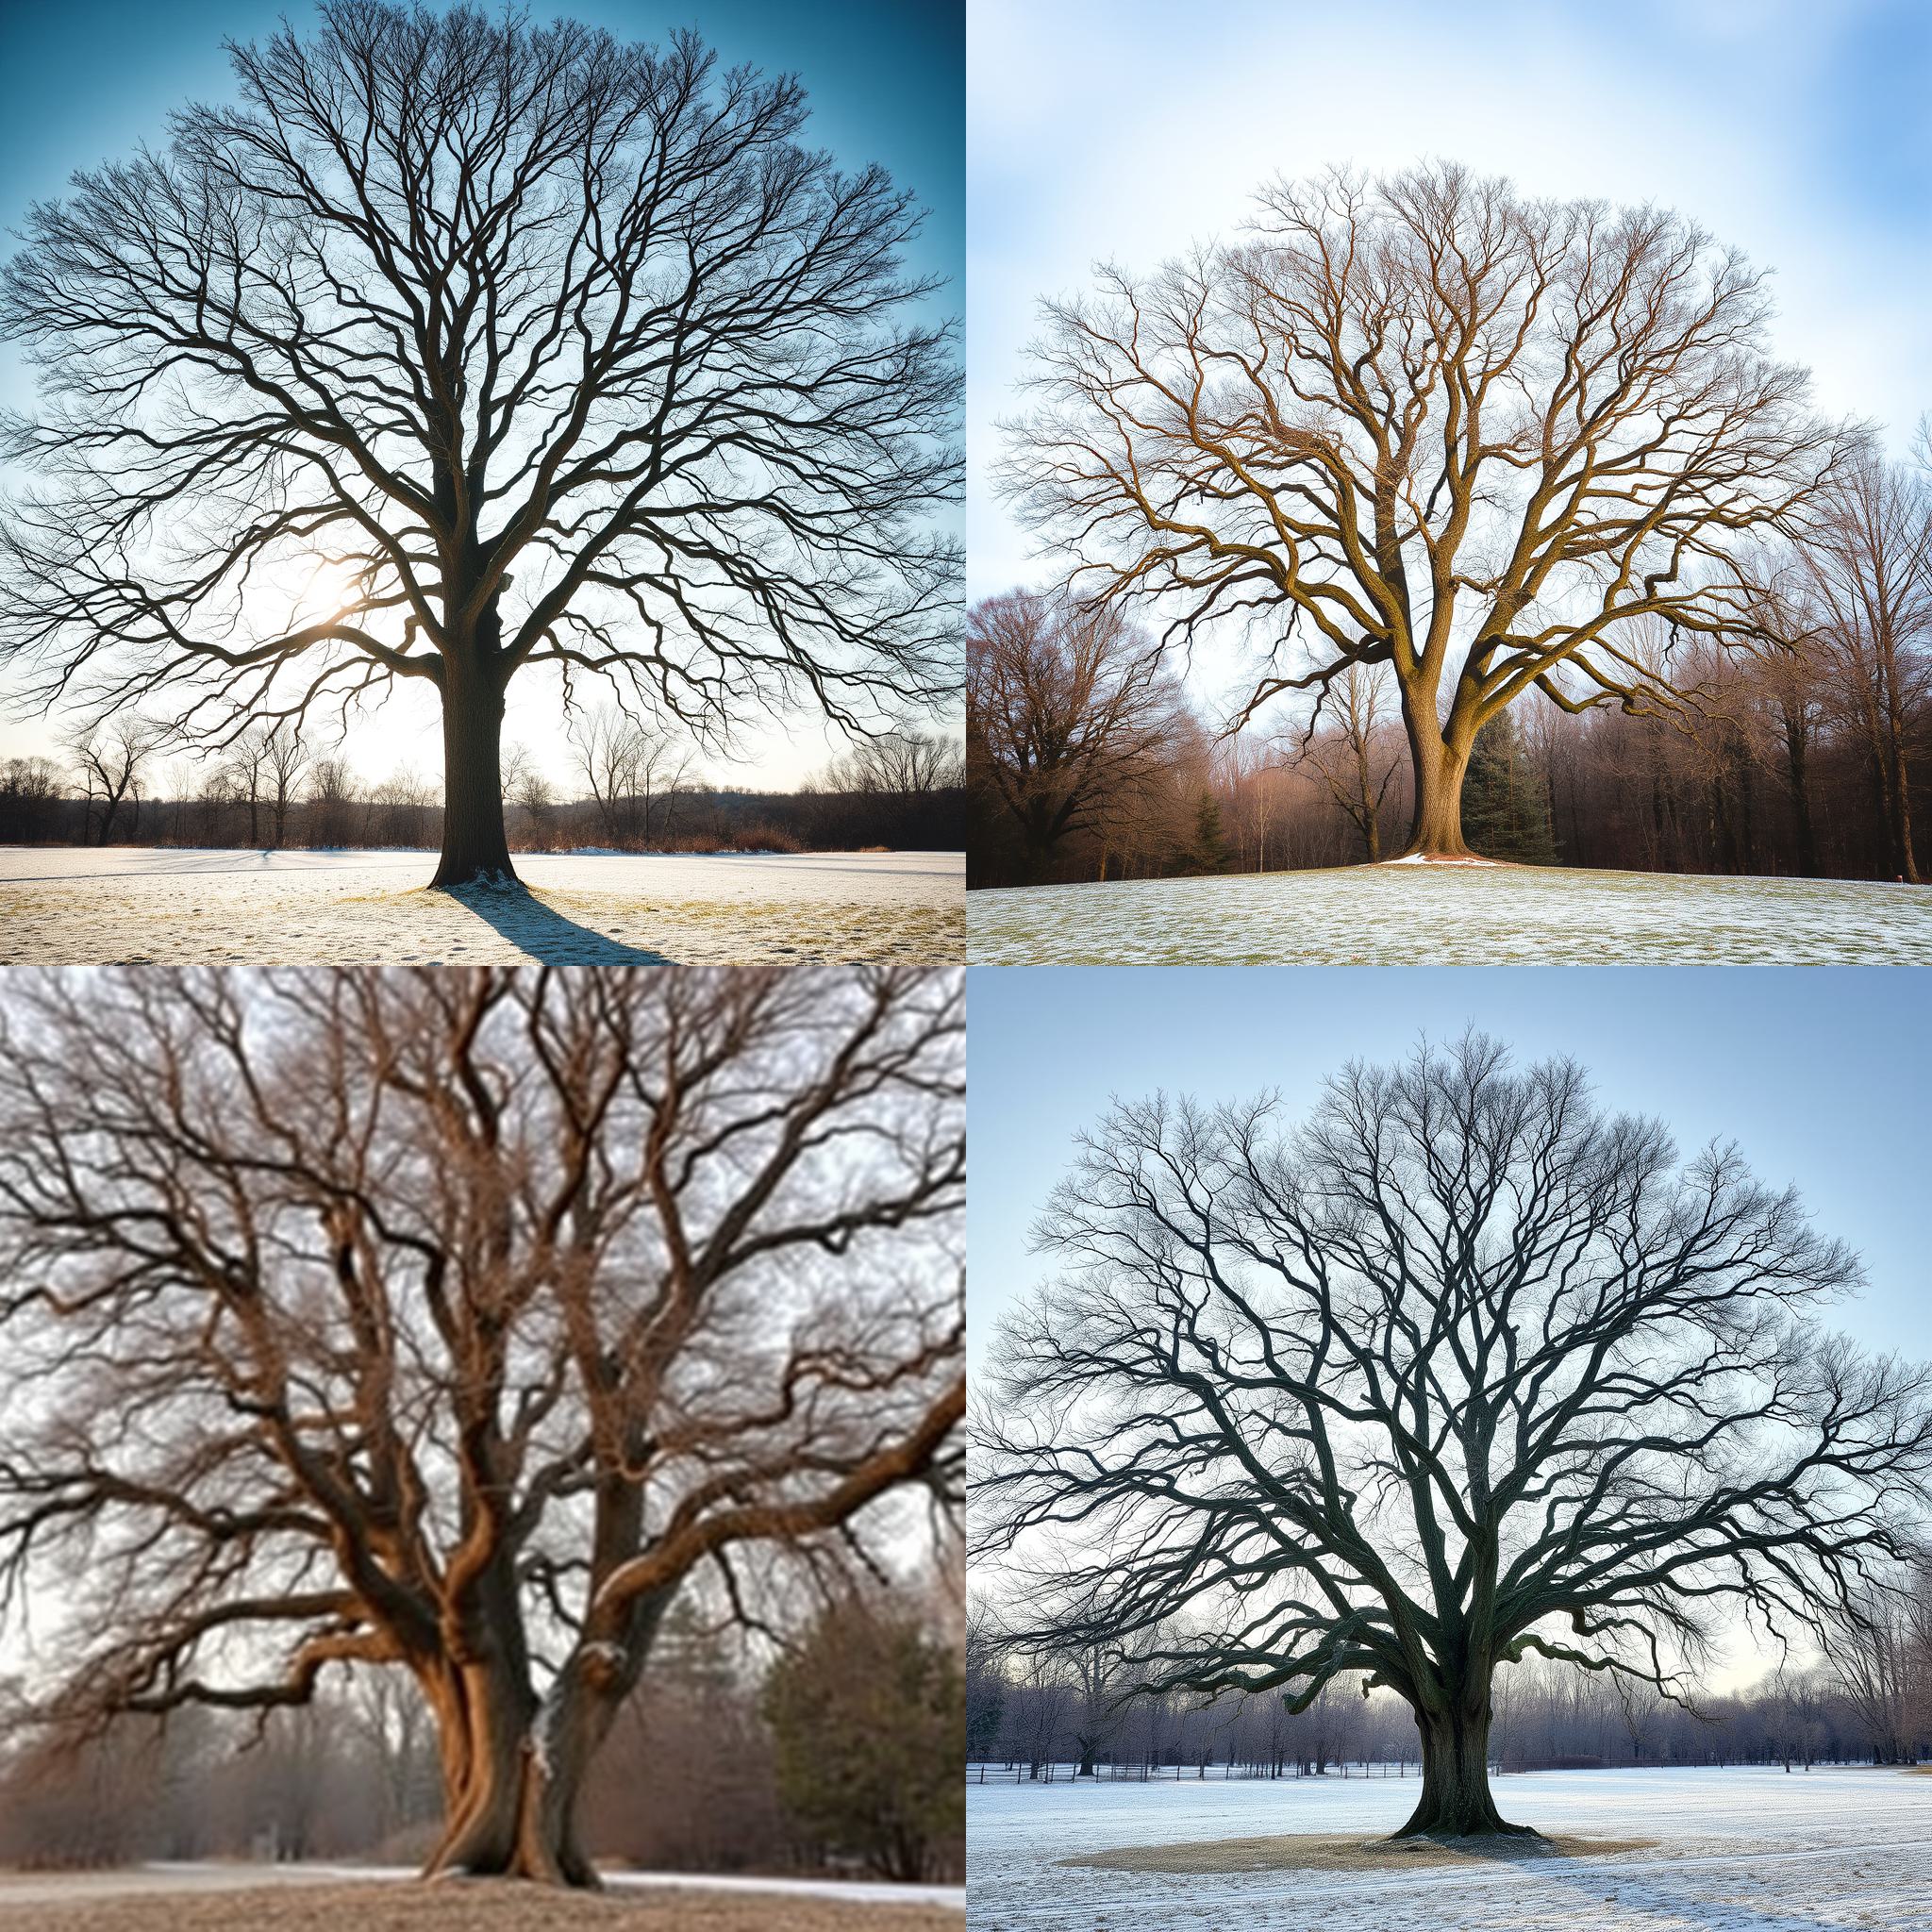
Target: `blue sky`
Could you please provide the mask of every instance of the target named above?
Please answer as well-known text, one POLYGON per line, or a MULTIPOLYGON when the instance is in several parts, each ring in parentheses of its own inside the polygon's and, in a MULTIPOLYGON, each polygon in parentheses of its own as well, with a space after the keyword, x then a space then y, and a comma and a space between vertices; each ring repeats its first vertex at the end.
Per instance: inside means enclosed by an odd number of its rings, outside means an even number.
POLYGON ((1302 176, 1337 161, 1377 170, 1433 157, 1510 175, 1529 193, 1671 203, 1775 271, 1778 352, 1811 366, 1825 408, 1881 421, 1898 450, 1932 400, 1932 6, 1906 0, 1641 0, 1617 7, 1477 0, 1444 7, 1421 0, 1235 0, 1217 8, 1177 8, 1148 0, 974 0, 969 52, 968 246, 972 491, 967 527, 974 597, 1044 574, 983 485, 994 421, 1017 408, 1013 389, 1039 297, 1080 290, 1098 258, 1145 270, 1191 242, 1233 232, 1255 188, 1276 173, 1302 176))
MULTIPOLYGON (((780 0, 715 0, 697 6, 638 0, 553 0, 527 9, 541 18, 563 11, 628 39, 658 41, 680 25, 694 25, 724 61, 799 73, 814 108, 807 137, 850 166, 878 160, 931 211, 913 267, 949 279, 941 304, 955 315, 963 308, 963 7, 949 0, 827 0, 816 6, 780 0)), ((0 0, 0 227, 11 238, 31 201, 59 194, 72 172, 165 140, 168 111, 189 98, 231 98, 231 81, 222 39, 263 39, 284 14, 300 27, 315 19, 313 6, 262 0, 0 0)), ((410 692, 364 727, 349 749, 364 776, 381 777, 401 761, 427 771, 441 765, 435 713, 426 693, 410 692)), ((824 762, 831 747, 810 721, 747 736, 741 776, 789 784, 824 762)), ((47 726, 10 715, 0 716, 0 757, 47 749, 47 726)), ((563 774, 556 735, 529 727, 555 708, 526 703, 514 725, 563 774)), ((25 401, 24 370, 10 348, 0 346, 0 404, 18 408, 25 401)), ((732 769, 711 758, 705 769, 723 779, 732 769)))
POLYGON ((1565 1053, 1587 1068, 1604 1106, 1660 1116, 1686 1152, 1712 1138, 1735 1140, 1761 1180, 1795 1183, 1823 1230, 1850 1241, 1866 1258, 1871 1286, 1833 1319, 1872 1347, 1932 1358, 1924 1175, 1932 1131, 1932 1040, 1925 1024, 1926 974, 1899 969, 1661 968, 1243 968, 974 969, 969 982, 969 1321, 974 1364, 981 1362, 999 1309, 1046 1273, 1028 1248, 1027 1229, 1069 1162, 1074 1131, 1097 1121, 1110 1100, 1164 1091, 1215 1101, 1279 1089, 1289 1119, 1305 1113, 1324 1076, 1354 1057, 1378 1062, 1402 1057, 1421 1036, 1452 1040, 1471 1022, 1511 1044, 1519 1063, 1565 1053))

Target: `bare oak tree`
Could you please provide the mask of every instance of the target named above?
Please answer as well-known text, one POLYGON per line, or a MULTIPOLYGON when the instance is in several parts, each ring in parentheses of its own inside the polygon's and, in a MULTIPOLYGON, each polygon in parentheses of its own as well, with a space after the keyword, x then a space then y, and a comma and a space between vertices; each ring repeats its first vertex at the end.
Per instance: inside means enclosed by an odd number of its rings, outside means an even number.
POLYGON ((1790 525, 1851 443, 1807 411, 1806 374, 1768 356, 1763 275, 1674 212, 1523 199, 1507 183, 1440 165, 1370 181, 1343 172, 1263 190, 1246 240, 1174 261, 1146 281, 1109 266, 1093 299, 1047 304, 1033 385, 1040 407, 1010 427, 1004 485, 1024 517, 1066 552, 1069 581, 1096 603, 1153 606, 1174 639, 1224 619, 1246 623, 1264 643, 1264 661, 1236 722, 1286 692, 1325 693, 1351 666, 1389 664, 1399 691, 1416 786, 1410 853, 1462 856, 1459 790, 1477 729, 1533 688, 1567 710, 1613 703, 1631 712, 1673 711, 1695 694, 1622 648, 1623 625, 1649 614, 1682 634, 1753 652, 1781 645, 1757 624, 1740 544, 1790 525))
POLYGON ((432 1868, 594 1884, 573 1824, 588 1769, 674 1604, 702 1585, 747 1624, 768 1618, 781 1579, 870 1552, 908 1524, 871 1507, 907 1485, 949 1509, 958 1485, 963 1319, 953 1248, 963 1183, 962 995, 958 976, 911 971, 365 971, 249 975, 155 970, 10 978, 0 1006, 0 1579, 6 1603, 64 1612, 50 1718, 306 1706, 329 1667, 393 1668, 412 1677, 437 1726, 446 1812, 432 1868))
POLYGON ((659 50, 566 21, 535 27, 519 14, 324 0, 316 35, 229 45, 242 104, 182 109, 166 150, 77 175, 70 199, 35 206, 0 288, 0 335, 23 344, 41 375, 41 414, 6 423, 0 451, 40 480, 0 528, 0 658, 25 666, 34 697, 107 709, 173 692, 182 728, 222 744, 256 721, 291 723, 408 680, 435 689, 443 718, 444 835, 437 885, 510 876, 497 762, 508 686, 527 666, 603 678, 639 710, 713 733, 802 698, 845 727, 867 729, 957 691, 958 544, 932 522, 958 490, 953 327, 916 313, 937 286, 902 266, 922 211, 878 167, 845 174, 800 142, 808 112, 797 79, 727 71, 689 33, 659 50))
POLYGON ((105 846, 109 841, 125 806, 131 822, 138 821, 144 775, 162 745, 164 735, 152 721, 134 712, 71 730, 65 741, 79 778, 86 812, 85 825, 93 826, 98 805, 98 821, 92 842, 105 846))
POLYGON ((1361 838, 1365 860, 1373 865, 1381 858, 1381 816, 1389 789, 1401 761, 1381 741, 1383 694, 1379 672, 1352 663, 1327 694, 1333 718, 1329 730, 1301 733, 1300 756, 1319 776, 1333 802, 1361 838))
POLYGON ((1269 1099, 1210 1108, 1161 1100, 1120 1106, 1091 1133, 1041 1223, 1040 1241, 1065 1272, 1002 1326, 974 1431, 978 1549, 1022 1625, 1012 1637, 1042 1653, 1123 1644, 1164 1626, 1143 1667, 1148 1690, 1280 1690, 1299 1711, 1345 1674, 1398 1693, 1420 1725, 1424 1777, 1407 1833, 1506 1833, 1488 1784, 1492 1679, 1499 1666, 1538 1654, 1681 1693, 1715 1615, 1736 1615, 1777 1638, 1855 1612, 1868 1583, 1906 1551, 1932 1460, 1932 1413, 1923 1372, 1861 1354, 1808 1317, 1860 1276, 1854 1254, 1812 1230, 1792 1193, 1765 1190, 1721 1146, 1681 1163, 1661 1124, 1597 1110, 1574 1064, 1550 1061, 1515 1075, 1496 1044, 1474 1037, 1388 1070, 1350 1067, 1300 1128, 1285 1132, 1269 1099))

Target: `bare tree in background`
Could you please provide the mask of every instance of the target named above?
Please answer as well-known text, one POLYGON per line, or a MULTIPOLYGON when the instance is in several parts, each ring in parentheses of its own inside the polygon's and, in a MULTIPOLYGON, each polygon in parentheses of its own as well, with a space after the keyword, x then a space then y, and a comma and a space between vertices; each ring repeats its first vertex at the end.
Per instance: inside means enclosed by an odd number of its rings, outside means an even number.
POLYGON ((780 1580, 869 1550, 892 1520, 871 1507, 908 1485, 950 1507, 958 1475, 963 1316, 953 1252, 964 1180, 960 975, 907 971, 392 971, 242 975, 151 970, 9 978, 0 1004, 0 1345, 10 1388, 0 1420, 0 1601, 61 1604, 63 1679, 46 1712, 77 1724, 117 1713, 306 1706, 330 1665, 397 1668, 414 1679, 437 1727, 447 1816, 430 1868, 594 1884, 573 1823, 589 1766, 679 1594, 706 1576, 741 1620, 759 1622, 780 1580))
POLYGON ((89 822, 97 824, 93 843, 108 844, 125 807, 130 820, 137 819, 144 774, 164 742, 164 734, 153 722, 137 714, 125 714, 71 731, 64 743, 78 772, 89 822))
POLYGON ((1389 790, 1401 759, 1381 742, 1382 693, 1380 672, 1352 663, 1329 691, 1327 708, 1333 715, 1329 729, 1303 734, 1301 755, 1319 775, 1330 797, 1362 839, 1366 862, 1377 863, 1381 857, 1380 819, 1389 790))
POLYGON ((338 755, 313 760, 308 771, 310 844, 331 848, 347 843, 351 836, 351 809, 359 796, 357 777, 347 759, 338 755))
POLYGON ((975 778, 1015 825, 1035 876, 1045 870, 1061 841, 1076 831, 1100 828, 1166 773, 1188 728, 1184 701, 1154 641, 1136 631, 1111 609, 1080 606, 1066 597, 1016 592, 984 601, 970 613, 967 641, 968 752, 975 778))
POLYGON ((659 50, 569 21, 324 0, 312 39, 284 24, 264 44, 228 43, 242 105, 183 108, 165 150, 79 175, 70 199, 35 206, 0 289, 0 328, 41 370, 41 414, 8 424, 0 450, 41 484, 8 508, 0 539, 0 657, 30 669, 37 700, 83 704, 95 715, 173 693, 183 730, 224 744, 255 721, 292 723, 408 679, 436 689, 443 719, 444 842, 435 884, 513 877, 503 825, 498 748, 508 687, 526 666, 604 677, 639 709, 718 733, 801 698, 853 726, 957 691, 958 545, 931 522, 959 488, 953 329, 914 313, 935 286, 902 266, 922 217, 913 195, 874 166, 844 174, 801 142, 808 112, 797 80, 725 72, 690 32, 659 50))
POLYGON ((1500 1665, 1536 1654, 1680 1691, 1719 1609, 1787 1634, 1856 1611, 1868 1579, 1906 1554, 1932 1463, 1932 1412, 1923 1370, 1864 1356, 1808 1318, 1860 1276, 1853 1253, 1813 1232, 1792 1193, 1767 1191, 1722 1146, 1681 1164, 1661 1124, 1596 1110, 1573 1062, 1511 1074, 1499 1045, 1475 1036, 1387 1070, 1351 1066, 1299 1129, 1283 1131, 1271 1100, 1208 1108, 1162 1099, 1118 1107, 1090 1134, 1039 1227, 1062 1274, 1000 1327, 975 1427, 978 1551, 1024 1650, 1120 1644, 1165 1625, 1144 1669, 1148 1690, 1280 1690, 1298 1710, 1347 1674, 1397 1692, 1421 1729, 1423 1790, 1403 1833, 1504 1833, 1487 1777, 1493 1675, 1500 1665))
POLYGON ((1895 876, 1914 884, 1921 880, 1913 843, 1907 738, 1908 720, 1924 702, 1932 645, 1932 480, 1871 454, 1838 478, 1822 500, 1799 555, 1815 615, 1806 648, 1833 674, 1851 721, 1866 744, 1877 804, 1886 827, 1895 876))
POLYGON ((251 848, 260 848, 259 827, 266 788, 271 781, 271 747, 275 733, 259 724, 244 732, 231 743, 223 768, 235 798, 246 805, 248 819, 248 843, 251 848))
POLYGON ((0 763, 0 839, 9 842, 33 842, 46 836, 56 818, 63 796, 62 774, 52 760, 43 757, 11 758, 0 763))
POLYGON ((681 732, 641 724, 613 705, 603 705, 572 718, 567 736, 574 764, 588 789, 606 836, 614 842, 636 838, 648 844, 656 830, 658 810, 690 775, 692 754, 681 732))
POLYGON ((853 794, 915 796, 959 786, 963 781, 963 760, 957 743, 936 733, 899 730, 858 741, 826 766, 814 783, 825 791, 853 794))
POLYGON ((1908 1572, 1879 1578, 1859 1596, 1856 1616, 1839 1621, 1825 1648, 1832 1683, 1848 1703, 1880 1763, 1909 1762, 1915 1729, 1932 1693, 1932 1657, 1924 1641, 1924 1605, 1916 1595, 1914 1585, 1924 1581, 1908 1572))
POLYGON ((1145 599, 1175 638, 1224 618, 1246 622, 1265 641, 1266 662, 1237 712, 1243 720, 1282 692, 1327 691, 1352 665, 1390 665, 1400 693, 1416 790, 1410 853, 1462 855, 1461 782, 1479 727, 1533 688, 1567 710, 1609 702, 1637 712, 1679 708, 1692 696, 1662 668, 1633 661, 1620 642, 1627 620, 1652 614, 1680 633, 1753 652, 1779 647, 1757 622, 1740 543, 1791 525, 1853 442, 1808 413, 1805 373, 1769 358, 1762 275, 1674 212, 1528 199, 1455 166, 1428 166, 1371 181, 1345 172, 1264 189, 1244 242, 1197 251, 1144 281, 1108 267, 1094 299, 1049 304, 1033 385, 1040 407, 1010 428, 1004 485, 1024 517, 1062 548, 1083 594, 1124 607, 1145 599))
POLYGON ((281 722, 267 731, 264 752, 273 832, 273 849, 280 850, 285 841, 290 811, 295 800, 296 790, 309 765, 309 755, 295 725, 281 722))

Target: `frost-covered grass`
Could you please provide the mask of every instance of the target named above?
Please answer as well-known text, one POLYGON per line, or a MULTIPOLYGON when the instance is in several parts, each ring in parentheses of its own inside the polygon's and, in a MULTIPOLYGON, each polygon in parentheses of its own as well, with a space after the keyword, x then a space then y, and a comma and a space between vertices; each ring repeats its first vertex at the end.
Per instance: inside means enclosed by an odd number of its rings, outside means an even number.
POLYGON ((1932 963, 1932 890, 1864 882, 1665 874, 1520 867, 1391 864, 1330 870, 974 891, 967 900, 968 956, 974 964, 1235 964, 1274 962, 1343 964, 1553 963, 1932 963))
POLYGON ((1188 1875, 1097 1869, 1059 1862, 1124 1847, 1300 1833, 1385 1835, 1406 1818, 1419 1790, 1414 1778, 967 1786, 971 1932, 1924 1932, 1932 1927, 1932 1781, 1895 1771, 1739 1769, 1542 1773, 1498 1779, 1498 1802, 1506 1816, 1555 1837, 1655 1841, 1654 1847, 1590 1857, 1480 1859, 1407 1871, 1274 1870, 1188 1875))
POLYGON ((473 888, 457 896, 425 891, 435 856, 418 851, 284 852, 0 847, 0 962, 488 963, 533 957, 558 963, 957 961, 963 953, 963 856, 957 853, 746 855, 522 855, 515 861, 527 891, 473 888))
POLYGON ((340 1932, 347 1924, 361 1932, 958 1932, 964 1900, 959 1889, 608 1873, 604 1895, 565 1894, 510 1883, 417 1883, 408 1874, 366 1867, 216 1865, 153 1865, 98 1874, 0 1875, 0 1929, 31 1932, 340 1932))

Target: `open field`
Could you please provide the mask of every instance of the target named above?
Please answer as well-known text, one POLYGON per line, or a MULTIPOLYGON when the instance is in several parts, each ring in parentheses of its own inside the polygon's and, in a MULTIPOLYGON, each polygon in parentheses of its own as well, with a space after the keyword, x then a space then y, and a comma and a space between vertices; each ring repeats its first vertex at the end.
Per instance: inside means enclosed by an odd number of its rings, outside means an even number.
POLYGON ((974 964, 1252 964, 1932 963, 1932 891, 1868 882, 1569 871, 1555 868, 1383 865, 1316 871, 981 891, 967 895, 967 954, 974 964))
POLYGON ((607 854, 520 855, 515 861, 528 891, 471 888, 458 896, 425 891, 436 858, 422 851, 284 852, 14 847, 0 849, 0 962, 493 963, 530 958, 561 964, 801 963, 885 959, 948 963, 963 957, 963 855, 957 853, 651 855, 607 854))
POLYGON ((957 1890, 613 1874, 604 1896, 567 1895, 511 1884, 421 1883, 367 1867, 161 1866, 84 1874, 0 1874, 0 1932, 339 1932, 346 1923, 360 1932, 842 1932, 858 1924, 868 1932, 958 1932, 963 1897, 957 1890))
POLYGON ((1593 1932, 1919 1932, 1932 1927, 1932 1781, 1881 1769, 1782 1773, 1778 1769, 1543 1772, 1497 1781, 1504 1815, 1561 1839, 1598 1841, 1538 1856, 1424 1857, 1397 1866, 1372 1853, 1355 1870, 1336 1855, 1339 1840, 1384 1835, 1402 1822, 1416 1799, 1414 1778, 968 1786, 971 1925, 974 1932, 1209 1931, 1239 1926, 1244 1932, 1573 1932, 1583 1923, 1593 1932), (1191 1842, 1193 1856, 1160 1857, 1158 1871, 1065 1862, 1191 1842), (1226 1843, 1287 1833, 1320 1835, 1308 1857, 1285 1846, 1272 1857, 1226 1843))

